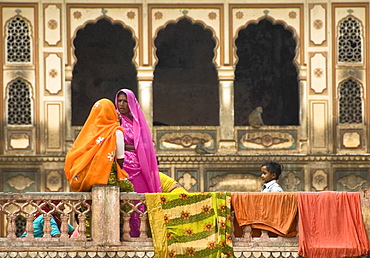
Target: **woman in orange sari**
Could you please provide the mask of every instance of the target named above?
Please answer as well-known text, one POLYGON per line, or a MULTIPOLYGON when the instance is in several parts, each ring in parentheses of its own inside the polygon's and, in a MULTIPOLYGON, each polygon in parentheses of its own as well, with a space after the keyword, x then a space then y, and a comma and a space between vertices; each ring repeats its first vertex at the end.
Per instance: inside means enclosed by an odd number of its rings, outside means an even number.
POLYGON ((94 104, 84 125, 71 148, 67 154, 64 168, 66 177, 70 184, 72 191, 77 192, 81 192, 90 191, 93 185, 106 185, 110 179, 112 167, 116 167, 116 177, 119 182, 126 182, 130 184, 129 180, 125 180, 129 175, 122 169, 124 157, 124 149, 123 130, 119 123, 118 116, 113 102, 108 99, 101 99, 94 104))

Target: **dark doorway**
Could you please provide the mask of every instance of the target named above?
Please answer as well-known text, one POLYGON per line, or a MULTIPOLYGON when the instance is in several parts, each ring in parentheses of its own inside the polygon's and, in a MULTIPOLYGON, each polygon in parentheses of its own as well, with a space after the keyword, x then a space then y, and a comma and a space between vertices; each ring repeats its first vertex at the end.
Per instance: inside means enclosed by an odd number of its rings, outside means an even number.
POLYGON ((217 71, 213 63, 214 55, 214 51, 216 44, 211 31, 207 29, 201 24, 196 23, 194 24, 188 19, 184 18, 175 23, 167 25, 165 29, 159 31, 155 41, 156 53, 158 59, 158 63, 155 68, 153 89, 154 117, 154 125, 201 126, 212 126, 219 125, 219 101, 218 78, 217 71))
POLYGON ((72 125, 77 126, 83 125, 88 115, 93 104, 98 100, 102 98, 108 98, 113 101, 117 91, 122 88, 128 88, 137 93, 137 74, 135 66, 133 62, 135 42, 131 31, 118 23, 112 23, 109 19, 103 18, 94 23, 90 23, 78 31, 74 43, 77 62, 74 67, 73 71, 72 88, 72 125))
POLYGON ((238 37, 235 42, 237 50, 238 61, 235 72, 234 93, 235 125, 240 126, 248 125, 248 115, 258 106, 263 106, 263 120, 266 125, 299 125, 299 86, 296 68, 294 64, 294 58, 296 54, 296 43, 291 31, 286 29, 281 24, 272 24, 269 20, 265 19, 256 24, 250 24, 246 28, 239 31, 238 37))

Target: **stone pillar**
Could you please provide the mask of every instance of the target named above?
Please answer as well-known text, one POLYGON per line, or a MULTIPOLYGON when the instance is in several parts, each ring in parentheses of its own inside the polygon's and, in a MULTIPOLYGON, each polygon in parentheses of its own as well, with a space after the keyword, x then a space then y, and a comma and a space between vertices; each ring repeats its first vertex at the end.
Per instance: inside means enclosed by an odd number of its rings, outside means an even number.
POLYGON ((150 67, 142 67, 138 69, 138 100, 139 102, 145 117, 150 130, 152 133, 153 123, 153 69, 150 67))
POLYGON ((300 124, 299 129, 300 127, 299 147, 299 151, 303 153, 306 153, 308 149, 308 128, 307 124, 308 120, 307 115, 307 110, 309 106, 307 102, 307 69, 304 65, 300 68, 299 81, 299 101, 300 115, 299 120, 300 118, 300 124))
POLYGON ((91 228, 91 232, 92 240, 99 245, 105 246, 114 245, 120 245, 120 209, 119 190, 119 186, 97 185, 92 186, 92 207, 91 228))
POLYGON ((73 136, 71 120, 72 120, 72 91, 71 86, 72 74, 73 70, 71 66, 66 66, 65 69, 65 97, 64 102, 65 110, 63 119, 65 120, 64 125, 65 123, 65 139, 66 143, 64 149, 65 147, 65 151, 69 151, 74 141, 74 137, 73 136))
POLYGON ((234 69, 231 67, 222 67, 218 69, 219 77, 219 84, 220 106, 220 133, 219 152, 224 153, 236 153, 236 146, 234 136, 234 74, 234 69))

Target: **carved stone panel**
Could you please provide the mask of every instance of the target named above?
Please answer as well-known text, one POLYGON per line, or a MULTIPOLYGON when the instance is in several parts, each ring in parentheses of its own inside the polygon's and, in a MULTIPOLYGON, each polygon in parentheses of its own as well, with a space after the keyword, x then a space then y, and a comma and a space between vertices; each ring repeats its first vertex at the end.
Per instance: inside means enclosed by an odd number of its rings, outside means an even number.
POLYGON ((292 192, 296 191, 300 191, 304 190, 304 182, 303 169, 301 170, 297 169, 293 170, 288 169, 284 169, 278 181, 279 185, 280 184, 284 191, 292 192))
POLYGON ((362 130, 340 130, 341 140, 341 149, 361 149, 363 148, 362 144, 363 132, 362 130))
POLYGON ((327 60, 326 53, 312 53, 310 59, 310 68, 311 88, 311 92, 317 94, 323 93, 327 93, 327 60))
POLYGON ((45 59, 44 57, 45 67, 45 89, 47 92, 47 94, 58 94, 62 92, 62 63, 63 63, 61 55, 57 53, 45 53, 45 59))
POLYGON ((13 130, 9 130, 8 133, 8 150, 11 151, 28 151, 32 150, 32 132, 29 130, 13 130))
POLYGON ((311 133, 312 145, 313 148, 322 150, 326 150, 327 146, 328 138, 327 140, 328 135, 327 120, 327 102, 325 101, 312 101, 310 105, 312 115, 312 119, 311 123, 312 125, 310 129, 311 133))
POLYGON ((176 169, 176 172, 175 172, 177 181, 189 192, 197 192, 201 191, 199 184, 199 174, 198 170, 190 169, 183 169, 179 168, 181 169, 176 169))
POLYGON ((297 137, 297 132, 293 130, 266 131, 248 130, 238 130, 238 143, 239 141, 238 148, 240 150, 251 150, 255 149, 260 150, 275 149, 296 149, 297 137))
POLYGON ((369 171, 365 169, 358 169, 352 168, 354 169, 337 169, 334 176, 336 184, 336 189, 334 190, 341 191, 346 191, 355 192, 359 190, 359 188, 364 187, 369 187, 369 182, 368 184, 369 176, 369 171))
POLYGON ((325 4, 317 4, 310 6, 310 42, 311 45, 325 45, 327 32, 326 31, 326 11, 327 5, 325 4))
POLYGON ((188 131, 184 130, 180 131, 176 130, 162 130, 157 132, 157 148, 160 150, 167 150, 180 151, 184 150, 189 151, 194 151, 195 154, 195 149, 197 145, 203 138, 204 142, 205 140, 204 145, 208 150, 212 151, 216 149, 216 131, 206 130, 208 131, 188 131))
POLYGON ((319 191, 328 190, 328 174, 326 170, 327 169, 313 169, 315 170, 311 170, 311 177, 312 187, 311 187, 313 191, 319 191))
POLYGON ((63 183, 64 178, 65 178, 63 170, 47 170, 46 173, 45 187, 46 191, 54 192, 58 192, 62 191, 63 183))
POLYGON ((206 171, 205 186, 206 191, 220 191, 243 192, 260 192, 262 188, 262 181, 260 176, 260 172, 258 168, 254 170, 247 170, 242 168, 238 170, 223 169, 206 171))
POLYGON ((3 175, 2 186, 2 191, 5 192, 37 192, 39 184, 37 183, 38 181, 38 172, 37 170, 29 169, 17 169, 19 170, 9 169, 10 170, 2 169, 4 170, 0 170, 0 173, 1 171, 3 175))
POLYGON ((53 152, 60 150, 62 146, 61 142, 62 136, 62 131, 61 126, 62 128, 61 116, 62 104, 57 102, 52 102, 54 103, 45 103, 45 114, 47 142, 47 147, 48 151, 55 151, 53 152))
POLYGON ((44 8, 44 15, 45 41, 45 45, 48 46, 60 46, 62 42, 61 41, 61 6, 59 5, 45 5, 44 8))

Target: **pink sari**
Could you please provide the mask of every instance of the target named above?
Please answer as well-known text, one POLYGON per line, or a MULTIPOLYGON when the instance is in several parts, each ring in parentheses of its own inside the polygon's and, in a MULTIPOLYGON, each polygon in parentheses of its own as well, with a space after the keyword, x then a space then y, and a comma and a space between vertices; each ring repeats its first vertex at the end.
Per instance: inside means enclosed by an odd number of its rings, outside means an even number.
POLYGON ((128 103, 133 120, 132 121, 124 115, 120 114, 122 118, 121 123, 121 127, 125 130, 124 137, 125 144, 133 145, 136 149, 132 151, 125 150, 124 169, 129 175, 129 180, 133 183, 135 192, 142 193, 151 193, 162 192, 159 176, 159 171, 158 169, 156 155, 153 142, 150 131, 138 102, 133 92, 128 89, 122 89, 117 92, 115 102, 117 108, 117 100, 119 92, 123 92, 126 94, 128 103))
MULTIPOLYGON (((120 92, 124 92, 126 94, 128 103, 133 120, 131 120, 121 113, 121 126, 124 130, 124 138, 125 144, 131 145, 135 146, 135 150, 125 150, 124 169, 129 175, 128 179, 132 182, 135 192, 140 193, 151 193, 162 192, 160 181, 156 155, 153 142, 150 131, 145 118, 134 94, 131 90, 123 89, 117 92, 115 100, 116 107, 118 107, 117 99, 120 92)), ((130 220, 131 231, 130 235, 137 238, 140 234, 140 220, 137 213, 133 213, 130 220)), ((142 206, 138 208, 142 211, 144 211, 144 207, 142 206)))
MULTIPOLYGON (((153 181, 154 178, 150 180, 147 180, 145 174, 142 170, 138 155, 136 150, 125 150, 124 166, 124 170, 129 174, 129 179, 132 183, 134 187, 135 192, 139 193, 143 193, 154 192, 153 181)), ((123 115, 122 114, 122 119, 121 126, 125 131, 124 136, 124 140, 125 144, 131 145, 135 146, 134 142, 134 138, 133 123, 130 119, 123 115)), ((156 191, 159 192, 161 191, 156 191)))

